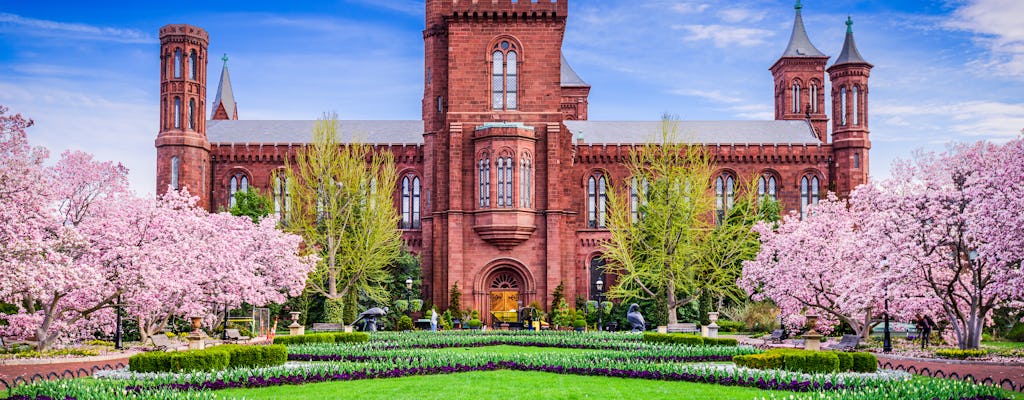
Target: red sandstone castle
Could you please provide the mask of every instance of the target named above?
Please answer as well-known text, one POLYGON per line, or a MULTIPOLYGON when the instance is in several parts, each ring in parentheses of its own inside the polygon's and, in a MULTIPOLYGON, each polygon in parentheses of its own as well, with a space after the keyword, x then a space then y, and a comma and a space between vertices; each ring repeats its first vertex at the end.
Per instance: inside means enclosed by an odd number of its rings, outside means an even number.
MULTIPOLYGON (((632 183, 625 164, 630 148, 654 136, 661 128, 661 122, 590 121, 587 110, 590 87, 569 65, 561 53, 569 0, 426 0, 424 90, 421 121, 340 121, 342 134, 358 134, 395 155, 400 175, 394 196, 408 250, 421 255, 425 299, 446 305, 450 289, 456 282, 464 294, 463 304, 478 310, 489 320, 489 311, 502 312, 536 301, 548 305, 553 288, 564 281, 567 298, 593 296, 601 262, 600 242, 610 235, 605 227, 606 193, 610 186, 629 187, 632 183)), ((770 69, 774 80, 775 121, 681 121, 679 137, 713 148, 719 170, 712 185, 720 212, 731 206, 738 179, 758 176, 757 192, 778 199, 787 211, 803 212, 829 190, 845 195, 868 178, 868 79, 872 66, 859 55, 849 26, 839 57, 828 67, 828 57, 811 44, 803 25, 799 1, 792 34, 785 52, 770 69), (831 119, 826 109, 826 96, 831 96, 831 119)), ((277 213, 288 209, 288 194, 274 174, 295 151, 311 141, 313 121, 240 120, 225 61, 209 121, 205 118, 208 32, 190 25, 168 25, 160 28, 161 64, 160 132, 157 137, 157 189, 188 187, 210 211, 229 207, 235 192, 254 187, 272 195, 277 213)))

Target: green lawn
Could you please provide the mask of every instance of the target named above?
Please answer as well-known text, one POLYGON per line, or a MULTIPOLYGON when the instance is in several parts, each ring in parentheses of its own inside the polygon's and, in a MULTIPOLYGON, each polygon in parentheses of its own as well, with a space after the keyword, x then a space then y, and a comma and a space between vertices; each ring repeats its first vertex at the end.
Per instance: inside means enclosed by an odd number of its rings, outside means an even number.
POLYGON ((1024 342, 997 341, 987 341, 981 343, 982 347, 986 347, 1002 349, 1024 349, 1024 342))
MULTIPOLYGON (((507 400, 512 399, 649 399, 750 399, 768 396, 770 392, 756 389, 702 384, 569 375, 548 373, 501 370, 497 371, 461 373, 445 375, 423 376, 376 380, 333 382, 294 386, 283 386, 259 389, 237 389, 218 391, 217 394, 227 398, 244 398, 248 400, 266 399, 270 400, 303 399, 329 400, 334 399, 383 399, 387 400, 408 399, 424 400, 479 399, 507 400)), ((779 394, 791 394, 791 392, 775 392, 779 394)))

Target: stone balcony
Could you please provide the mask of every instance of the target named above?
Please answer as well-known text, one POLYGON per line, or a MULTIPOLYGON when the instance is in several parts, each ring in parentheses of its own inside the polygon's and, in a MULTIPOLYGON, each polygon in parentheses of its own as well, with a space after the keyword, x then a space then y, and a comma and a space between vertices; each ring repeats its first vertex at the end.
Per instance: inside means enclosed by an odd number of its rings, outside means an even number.
POLYGON ((536 216, 534 212, 517 209, 487 209, 475 213, 473 219, 473 230, 485 241, 502 250, 508 250, 529 239, 537 228, 534 224, 536 216))

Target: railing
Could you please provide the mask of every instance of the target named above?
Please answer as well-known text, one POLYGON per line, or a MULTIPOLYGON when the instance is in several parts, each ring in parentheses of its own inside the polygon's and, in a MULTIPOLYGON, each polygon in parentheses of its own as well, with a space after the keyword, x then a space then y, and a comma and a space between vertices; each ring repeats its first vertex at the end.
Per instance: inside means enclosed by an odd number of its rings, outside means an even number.
MULTIPOLYGON (((940 378, 971 381, 969 382, 990 385, 996 385, 996 380, 992 377, 987 377, 979 381, 979 380, 969 373, 962 376, 956 372, 946 372, 937 368, 933 370, 927 367, 919 368, 913 365, 907 366, 897 362, 895 365, 890 361, 884 361, 879 360, 879 368, 903 371, 918 375, 940 378)), ((1024 392, 1024 383, 1016 383, 1007 377, 998 382, 998 386, 1011 391, 1024 392)))
POLYGON ((113 365, 109 364, 104 364, 103 366, 95 365, 89 369, 83 368, 79 368, 74 371, 67 369, 60 373, 54 372, 50 372, 45 375, 37 373, 27 377, 23 376, 17 376, 10 382, 0 378, 0 385, 4 391, 9 392, 18 386, 34 383, 47 380, 58 379, 69 379, 90 376, 96 372, 106 370, 117 370, 126 368, 126 364, 120 362, 113 365))

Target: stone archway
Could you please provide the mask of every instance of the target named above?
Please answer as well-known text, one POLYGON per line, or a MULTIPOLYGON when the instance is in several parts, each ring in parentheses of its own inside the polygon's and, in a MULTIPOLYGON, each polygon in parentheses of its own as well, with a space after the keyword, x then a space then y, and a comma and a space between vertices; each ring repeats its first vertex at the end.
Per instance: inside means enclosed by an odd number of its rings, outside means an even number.
POLYGON ((536 294, 536 288, 529 270, 524 266, 513 260, 497 260, 492 262, 478 274, 474 287, 474 293, 477 306, 480 312, 482 321, 489 324, 498 324, 502 322, 517 322, 519 309, 529 304, 536 294))

